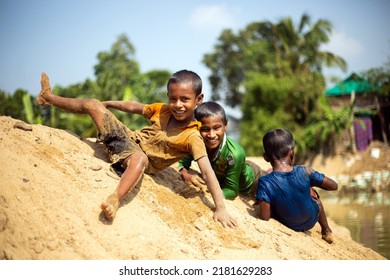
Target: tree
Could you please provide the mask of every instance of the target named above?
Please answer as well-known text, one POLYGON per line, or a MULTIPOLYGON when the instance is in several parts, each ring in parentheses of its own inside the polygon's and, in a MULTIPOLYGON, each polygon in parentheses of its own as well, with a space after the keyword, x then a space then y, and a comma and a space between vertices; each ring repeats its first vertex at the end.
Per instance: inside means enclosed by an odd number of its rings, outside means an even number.
POLYGON ((249 73, 244 85, 248 93, 244 96, 242 105, 243 111, 243 115, 240 128, 241 131, 240 142, 245 149, 248 155, 262 155, 264 151, 262 145, 262 138, 266 131, 270 130, 277 127, 287 127, 291 130, 295 130, 297 124, 288 112, 291 109, 287 107, 285 100, 289 98, 290 93, 294 85, 294 81, 289 78, 278 78, 272 74, 263 74, 256 72, 249 73))
POLYGON ((331 29, 331 22, 321 19, 311 26, 310 17, 305 14, 301 18, 299 25, 295 26, 290 17, 284 18, 279 23, 273 23, 268 21, 251 23, 236 35, 229 29, 223 30, 214 48, 214 52, 204 55, 203 62, 211 71, 210 81, 213 93, 212 100, 222 100, 227 104, 234 107, 240 105, 245 92, 242 85, 248 73, 252 71, 275 75, 277 77, 289 76, 301 73, 321 73, 323 65, 340 67, 345 71, 346 63, 342 58, 331 53, 320 49, 321 45, 328 42, 331 29))
POLYGON ((138 62, 135 59, 135 49, 128 39, 126 35, 121 34, 108 52, 104 51, 97 54, 98 64, 94 66, 95 70, 96 82, 100 89, 101 96, 97 96, 98 99, 103 100, 122 100, 125 87, 137 84, 140 75, 138 62))
MULTIPOLYGON (((94 98, 102 101, 107 100, 134 100, 143 103, 163 102, 166 95, 166 84, 171 74, 168 70, 152 70, 146 73, 140 73, 138 63, 135 58, 135 49, 126 36, 122 33, 114 43, 109 51, 102 51, 97 54, 98 62, 95 68, 96 81, 89 80, 64 87, 56 86, 52 87, 55 94, 66 97, 87 99, 94 98)), ((85 115, 78 115, 59 110, 54 107, 47 108, 41 107, 41 113, 44 118, 44 124, 49 124, 54 127, 70 130, 83 137, 94 137, 97 133, 96 128, 90 118, 85 115)), ((113 112, 119 120, 123 122, 126 126, 133 130, 139 129, 147 124, 148 120, 139 115, 132 115, 122 112, 114 110, 113 112)))
POLYGON ((270 41, 265 39, 266 35, 262 34, 267 32, 266 24, 262 23, 248 25, 248 27, 236 35, 229 29, 224 30, 218 39, 218 43, 214 46, 214 52, 209 54, 204 54, 203 62, 211 71, 211 76, 208 78, 212 88, 212 94, 211 99, 215 101, 223 100, 225 104, 235 107, 241 105, 243 94, 242 84, 245 78, 245 73, 249 71, 270 72, 266 70, 272 66, 269 54, 271 50, 270 41))
MULTIPOLYGON (((135 58, 135 49, 126 36, 122 33, 114 43, 109 51, 102 51, 97 54, 98 62, 95 68, 96 81, 88 79, 82 82, 63 87, 56 85, 52 85, 53 92, 57 95, 73 98, 81 98, 86 99, 93 98, 101 100, 133 100, 147 104, 157 102, 164 102, 167 91, 166 84, 171 75, 169 71, 161 69, 157 69, 144 73, 140 73, 138 63, 135 58)), ((70 130, 83 137, 95 137, 97 132, 89 116, 83 115, 78 115, 60 110, 54 107, 38 107, 34 101, 36 98, 21 90, 17 90, 12 96, 0 90, 0 114, 27 121, 34 123, 42 123, 53 127, 70 130)), ((148 120, 139 115, 132 115, 117 111, 112 112, 128 127, 134 130, 143 127, 147 124, 148 120)))
POLYGON ((296 137, 298 145, 296 146, 299 153, 305 160, 308 158, 302 155, 313 153, 317 154, 319 151, 323 156, 332 155, 335 151, 335 145, 338 134, 339 135, 345 130, 350 128, 352 124, 352 117, 355 104, 353 103, 335 110, 332 109, 327 101, 326 97, 323 95, 318 98, 318 103, 315 111, 312 112, 307 122, 306 126, 297 133, 296 137))
POLYGON ((13 118, 18 119, 25 121, 27 121, 26 115, 24 110, 23 103, 24 96, 27 92, 25 90, 17 89, 12 95, 3 91, 0 91, 0 115, 2 115, 9 116, 13 118))
POLYGON ((340 57, 332 53, 320 49, 321 45, 329 42, 329 36, 332 30, 332 26, 330 22, 324 19, 320 19, 312 25, 310 17, 305 13, 301 18, 298 26, 294 26, 291 18, 289 17, 283 19, 274 27, 275 37, 280 39, 281 48, 282 58, 285 58, 288 62, 288 68, 292 73, 307 72, 321 72, 324 65, 331 67, 340 67, 344 72, 346 68, 346 62, 340 57))
MULTIPOLYGON (((210 82, 214 93, 213 100, 222 100, 230 106, 240 105, 243 113, 243 119, 241 123, 241 136, 240 140, 249 155, 261 152, 261 137, 267 130, 277 127, 286 127, 298 134, 306 128, 312 117, 313 112, 319 110, 317 101, 323 94, 325 87, 325 80, 322 74, 322 66, 338 66, 345 70, 346 64, 342 58, 331 53, 321 50, 321 45, 329 41, 329 35, 332 29, 330 22, 322 19, 311 25, 310 17, 305 14, 301 17, 299 24, 295 26, 289 16, 276 23, 267 21, 250 24, 236 35, 230 30, 224 30, 218 40, 213 53, 205 55, 203 61, 211 70, 210 82)), ((302 143, 311 147, 313 143, 302 143)), ((307 142, 316 139, 302 139, 307 142)))
MULTIPOLYGON (((96 82, 100 89, 100 96, 94 96, 101 100, 133 100, 144 103, 162 102, 167 90, 162 90, 171 74, 165 70, 155 70, 142 74, 139 69, 139 65, 135 58, 135 49, 128 39, 126 35, 122 34, 112 46, 109 52, 98 52, 98 63, 95 67, 95 74, 97 78, 96 82)), ((125 125, 134 130, 144 126, 148 123, 142 116, 126 114, 118 111, 113 111, 117 118, 122 121, 125 125)))

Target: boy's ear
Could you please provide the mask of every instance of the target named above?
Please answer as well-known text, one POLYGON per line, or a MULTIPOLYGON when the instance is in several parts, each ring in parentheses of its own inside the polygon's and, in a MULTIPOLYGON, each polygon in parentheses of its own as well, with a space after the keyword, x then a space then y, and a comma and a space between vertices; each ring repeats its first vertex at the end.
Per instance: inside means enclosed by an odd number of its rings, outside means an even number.
POLYGON ((270 162, 270 160, 268 156, 264 153, 263 154, 263 158, 267 161, 265 162, 270 162))
POLYGON ((196 97, 196 105, 198 105, 202 103, 203 102, 204 94, 202 93, 200 94, 196 97))
POLYGON ((291 161, 292 166, 294 163, 294 158, 295 154, 294 149, 291 149, 288 155, 291 161))

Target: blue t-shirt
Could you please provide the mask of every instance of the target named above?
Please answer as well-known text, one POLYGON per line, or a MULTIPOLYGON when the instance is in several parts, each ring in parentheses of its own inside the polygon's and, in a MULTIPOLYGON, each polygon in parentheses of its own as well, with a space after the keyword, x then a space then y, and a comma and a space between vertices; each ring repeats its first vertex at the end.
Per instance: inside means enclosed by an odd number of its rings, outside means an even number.
POLYGON ((264 201, 270 204, 271 212, 271 216, 286 226, 296 231, 304 231, 312 228, 318 220, 319 206, 310 194, 310 186, 321 186, 324 178, 324 174, 320 173, 309 167, 303 166, 294 166, 292 172, 282 172, 274 171, 267 175, 260 178, 258 182, 258 188, 256 198, 260 201, 264 201))

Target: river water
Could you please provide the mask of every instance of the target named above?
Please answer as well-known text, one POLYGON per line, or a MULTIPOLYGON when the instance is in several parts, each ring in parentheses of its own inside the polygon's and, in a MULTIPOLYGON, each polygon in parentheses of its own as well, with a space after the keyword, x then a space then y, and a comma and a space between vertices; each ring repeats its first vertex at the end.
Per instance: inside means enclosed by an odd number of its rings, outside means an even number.
POLYGON ((390 192, 378 192, 374 193, 362 192, 350 192, 346 193, 336 192, 328 192, 319 190, 320 196, 325 209, 326 215, 336 223, 349 229, 352 239, 370 248, 379 253, 386 258, 390 260, 390 192))

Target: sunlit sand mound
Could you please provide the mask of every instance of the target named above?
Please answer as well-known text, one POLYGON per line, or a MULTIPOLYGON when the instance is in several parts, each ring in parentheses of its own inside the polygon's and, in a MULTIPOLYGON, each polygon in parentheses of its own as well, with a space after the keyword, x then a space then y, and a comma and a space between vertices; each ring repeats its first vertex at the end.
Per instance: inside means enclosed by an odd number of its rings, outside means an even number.
MULTIPOLYGON (((213 201, 210 194, 200 189, 191 188, 181 181, 175 165, 154 176, 144 175, 143 181, 128 195, 122 204, 113 223, 106 222, 101 213, 100 204, 116 187, 119 179, 109 169, 110 165, 106 159, 103 147, 93 139, 81 139, 73 133, 40 125, 26 125, 17 120, 7 117, 0 117, 0 259, 47 259, 75 260, 82 259, 207 260, 230 259, 266 259, 270 260, 293 259, 297 260, 328 259, 384 259, 381 255, 353 241, 347 229, 330 222, 334 235, 335 242, 331 246, 321 239, 319 225, 307 232, 294 232, 274 220, 264 222, 256 218, 252 200, 241 197, 225 202, 229 212, 240 223, 237 229, 224 228, 212 219, 213 201)), ((265 163, 258 158, 259 165, 265 163)))

